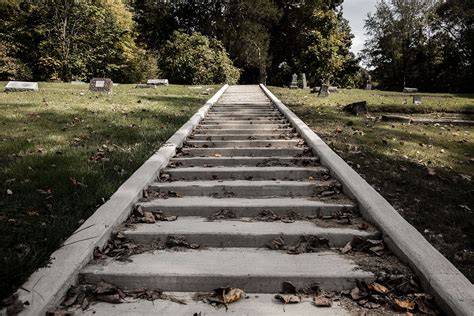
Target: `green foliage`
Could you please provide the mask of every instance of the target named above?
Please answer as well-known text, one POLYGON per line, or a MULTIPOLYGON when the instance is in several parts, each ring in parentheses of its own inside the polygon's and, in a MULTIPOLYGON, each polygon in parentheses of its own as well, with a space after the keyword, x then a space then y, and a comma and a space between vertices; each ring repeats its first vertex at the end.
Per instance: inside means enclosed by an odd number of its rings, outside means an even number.
POLYGON ((194 33, 191 35, 177 31, 173 33, 171 40, 167 41, 160 52, 159 63, 159 67, 165 77, 169 78, 172 83, 191 84, 235 83, 239 80, 240 73, 238 69, 234 67, 223 46, 220 42, 214 39, 210 39, 199 33, 194 33))
POLYGON ((473 88, 469 85, 473 78, 472 49, 474 45, 473 26, 474 21, 472 3, 462 0, 454 0, 445 2, 438 0, 418 0, 408 1, 382 0, 377 4, 375 13, 368 16, 365 26, 370 36, 363 51, 366 63, 373 68, 374 77, 380 84, 382 88, 395 89, 399 90, 404 86, 415 86, 424 90, 452 91, 461 90, 467 91, 473 88))

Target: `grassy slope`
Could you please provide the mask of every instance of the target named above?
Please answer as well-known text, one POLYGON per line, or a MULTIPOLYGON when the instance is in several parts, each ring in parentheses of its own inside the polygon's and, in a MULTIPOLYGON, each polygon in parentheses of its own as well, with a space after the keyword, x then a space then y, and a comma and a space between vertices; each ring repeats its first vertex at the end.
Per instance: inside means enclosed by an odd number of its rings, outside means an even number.
POLYGON ((165 141, 209 98, 201 94, 207 87, 196 89, 183 86, 172 86, 155 89, 134 89, 132 85, 122 85, 115 87, 112 96, 90 93, 87 85, 55 84, 40 84, 40 92, 3 93, 4 82, 0 84, 0 215, 0 298, 4 297, 23 282, 37 268, 47 263, 50 254, 88 217, 165 141))
POLYGON ((397 97, 392 98, 373 96, 374 91, 352 90, 344 90, 327 98, 318 98, 306 91, 271 88, 274 93, 299 116, 341 156, 373 186, 412 224, 439 250, 453 262, 470 280, 474 282, 474 188, 470 179, 474 174, 474 127, 431 126, 381 122, 375 118, 388 110, 392 112, 407 112, 458 112, 464 118, 474 119, 465 113, 474 113, 474 96, 459 96, 447 99, 425 99, 421 108, 410 104, 411 100, 405 105, 401 103, 409 98, 397 97), (372 117, 349 115, 341 111, 343 105, 360 100, 367 100, 372 117))

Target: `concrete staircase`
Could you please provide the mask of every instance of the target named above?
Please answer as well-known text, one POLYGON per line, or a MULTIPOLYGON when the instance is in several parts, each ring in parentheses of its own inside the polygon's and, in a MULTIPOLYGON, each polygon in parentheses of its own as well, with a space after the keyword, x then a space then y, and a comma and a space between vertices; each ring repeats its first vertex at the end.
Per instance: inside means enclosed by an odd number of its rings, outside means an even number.
MULTIPOLYGON (((163 315, 222 314, 226 312, 190 299, 193 293, 228 285, 244 289, 250 298, 230 305, 228 311, 238 315, 313 315, 317 314, 340 315, 350 312, 337 304, 327 309, 319 309, 307 303, 283 307, 273 299, 284 281, 291 281, 298 289, 316 282, 327 291, 351 290, 357 280, 374 281, 374 273, 358 268, 357 264, 337 250, 354 237, 377 238, 378 232, 372 226, 364 224, 363 231, 355 225, 338 225, 335 220, 298 220, 288 223, 279 221, 269 222, 254 220, 260 212, 267 210, 281 216, 292 210, 309 218, 322 218, 342 212, 352 212, 357 219, 357 206, 341 192, 340 184, 331 176, 330 171, 319 165, 319 158, 314 156, 287 121, 271 103, 258 86, 231 86, 211 109, 181 150, 162 171, 159 179, 149 187, 150 197, 153 192, 174 197, 148 199, 137 204, 143 211, 158 212, 179 216, 176 221, 147 224, 136 224, 131 228, 123 228, 121 233, 135 243, 144 244, 166 239, 169 235, 184 236, 189 242, 202 245, 200 249, 183 251, 161 250, 133 256, 131 262, 119 262, 109 259, 99 263, 91 263, 80 272, 80 282, 93 283, 103 280, 126 290, 159 288, 186 300, 187 306, 160 300, 154 302, 142 301, 117 305, 100 303, 83 312, 96 315, 158 314, 163 315), (302 236, 308 235, 328 238, 331 249, 296 255, 264 247, 281 235, 287 244, 294 244, 302 236), (236 218, 209 221, 208 217, 223 209, 235 212, 236 218)), ((364 223, 359 217, 357 224, 364 223)))

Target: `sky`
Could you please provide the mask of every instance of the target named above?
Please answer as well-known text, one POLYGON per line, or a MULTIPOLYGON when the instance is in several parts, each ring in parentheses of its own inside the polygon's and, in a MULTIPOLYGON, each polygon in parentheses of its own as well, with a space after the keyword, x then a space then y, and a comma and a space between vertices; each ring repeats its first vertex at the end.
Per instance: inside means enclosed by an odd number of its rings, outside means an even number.
POLYGON ((377 0, 345 0, 343 3, 343 13, 344 17, 348 20, 353 33, 355 37, 353 38, 352 43, 351 51, 357 54, 363 47, 365 39, 365 32, 363 28, 366 17, 368 12, 374 12, 377 0))

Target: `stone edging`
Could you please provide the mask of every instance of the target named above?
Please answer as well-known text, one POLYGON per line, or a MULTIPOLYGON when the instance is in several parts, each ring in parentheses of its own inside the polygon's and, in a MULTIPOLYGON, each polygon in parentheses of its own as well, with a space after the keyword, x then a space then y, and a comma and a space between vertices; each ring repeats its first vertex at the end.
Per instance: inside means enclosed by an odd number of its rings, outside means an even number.
POLYGON ((364 217, 379 227, 383 234, 384 240, 393 252, 404 261, 418 274, 426 291, 434 295, 437 302, 442 309, 449 314, 458 315, 471 315, 474 310, 474 285, 440 253, 411 225, 374 189, 301 120, 263 85, 259 85, 275 105, 291 123, 321 160, 321 164, 330 169, 332 174, 340 181, 346 193, 358 201, 360 211, 364 217))
POLYGON ((120 186, 107 202, 100 207, 64 242, 62 246, 51 255, 51 262, 47 267, 41 268, 31 275, 28 280, 17 292, 20 300, 28 303, 19 315, 45 315, 49 308, 53 308, 58 305, 70 286, 77 283, 78 272, 92 259, 94 247, 103 247, 110 237, 114 229, 128 218, 134 204, 142 195, 143 190, 156 179, 160 170, 167 165, 170 158, 174 155, 177 148, 181 147, 187 137, 204 117, 210 108, 220 97, 228 87, 227 83, 177 131, 172 137, 120 186))

